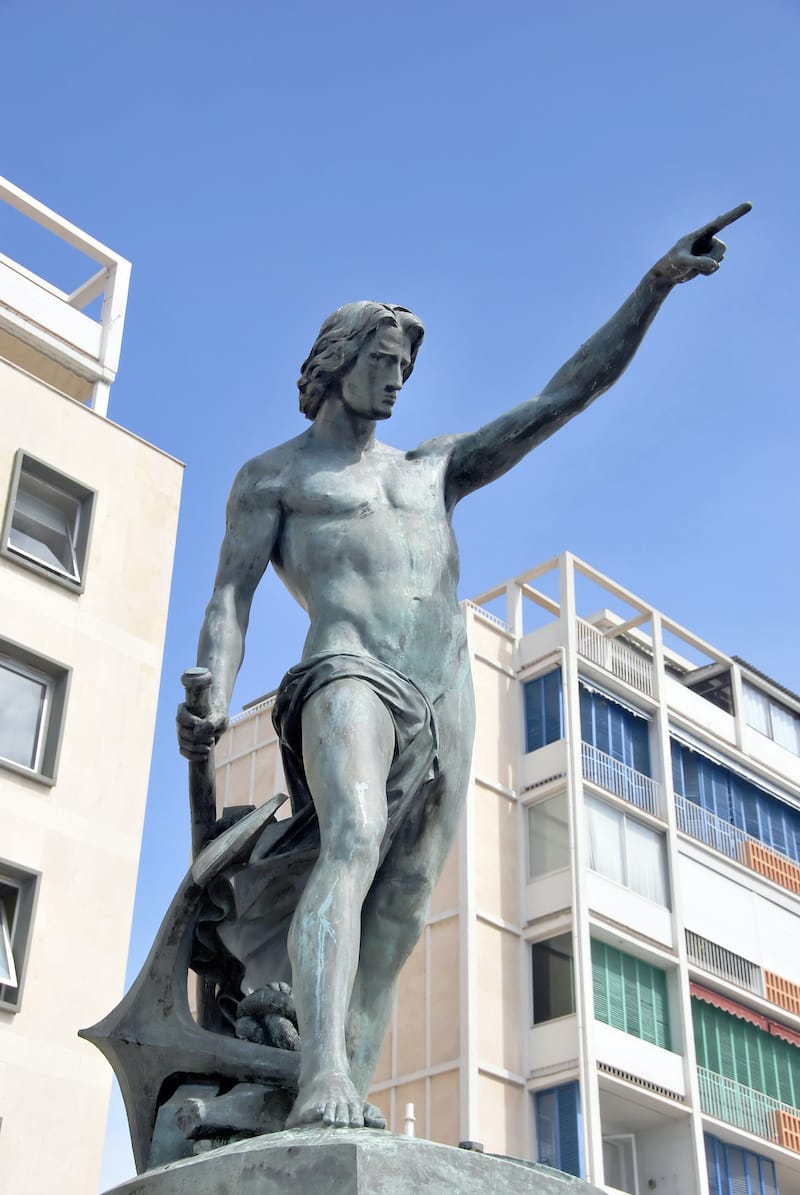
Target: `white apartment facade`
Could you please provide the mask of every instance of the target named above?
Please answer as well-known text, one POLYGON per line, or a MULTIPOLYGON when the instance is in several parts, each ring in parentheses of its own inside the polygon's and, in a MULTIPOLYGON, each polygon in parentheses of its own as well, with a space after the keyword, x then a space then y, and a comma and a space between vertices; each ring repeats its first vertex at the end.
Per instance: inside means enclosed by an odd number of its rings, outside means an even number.
MULTIPOLYGON (((479 1140, 488 1151, 548 1163, 612 1191, 677 1195, 797 1195, 800 1180, 800 701, 751 667, 706 643, 567 552, 465 604, 478 713, 471 783, 462 828, 433 899, 428 925, 401 978, 394 1017, 374 1079, 372 1097, 388 1112, 391 1129, 403 1131, 406 1106, 413 1102, 417 1134, 448 1143, 479 1140)), ((217 748, 219 805, 258 803, 283 783, 268 696, 240 713, 217 748)))
POLYGON ((127 261, 1 178, 0 199, 84 255, 91 278, 70 294, 0 253, 0 527, 0 1190, 29 1195, 56 1191, 81 1195, 97 1189, 111 1079, 110 1067, 92 1046, 75 1035, 111 1009, 122 994, 142 829, 182 476, 180 463, 107 419, 109 393, 118 366, 130 268, 127 261), (93 302, 101 308, 96 317, 83 310, 93 302))

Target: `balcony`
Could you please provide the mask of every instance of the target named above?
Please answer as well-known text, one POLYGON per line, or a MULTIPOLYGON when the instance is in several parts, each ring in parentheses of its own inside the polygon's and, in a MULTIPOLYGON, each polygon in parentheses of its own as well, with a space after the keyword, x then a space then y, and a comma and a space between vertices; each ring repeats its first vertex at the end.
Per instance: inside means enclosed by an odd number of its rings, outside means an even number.
POLYGON ((108 393, 117 373, 127 298, 130 263, 4 179, 0 178, 0 200, 79 251, 94 273, 69 294, 5 255, 0 254, 0 346, 3 356, 103 415, 107 413, 108 393), (84 311, 96 299, 103 299, 99 319, 93 318, 84 311))
POLYGON ((800 1153, 800 1116, 797 1109, 702 1067, 697 1067, 701 1108, 704 1113, 759 1137, 800 1153))
POLYGON ((685 833, 733 859, 778 885, 800 896, 800 865, 766 846, 730 823, 682 796, 675 793, 675 804, 678 828, 685 833))
POLYGON ((581 748, 582 774, 584 779, 618 796, 638 808, 659 818, 663 818, 662 788, 660 784, 644 774, 629 766, 622 763, 588 743, 582 741, 581 748))
POLYGON ((614 638, 609 638, 590 623, 578 618, 576 622, 577 626, 577 647, 579 654, 639 691, 651 696, 654 692, 653 669, 651 662, 614 638))

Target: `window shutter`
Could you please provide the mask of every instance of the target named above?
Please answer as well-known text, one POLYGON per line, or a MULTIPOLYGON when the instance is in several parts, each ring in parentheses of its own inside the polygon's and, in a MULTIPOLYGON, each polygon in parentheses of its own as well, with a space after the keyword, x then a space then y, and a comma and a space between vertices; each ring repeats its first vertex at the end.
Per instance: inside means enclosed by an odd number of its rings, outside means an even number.
POLYGON ((567 1173, 582 1178, 579 1106, 579 1089, 576 1081, 562 1086, 556 1089, 558 1105, 559 1159, 560 1169, 567 1173))
POLYGON ((562 690, 561 670, 557 668, 551 672, 527 682, 524 687, 526 743, 526 751, 530 752, 563 737, 562 690))

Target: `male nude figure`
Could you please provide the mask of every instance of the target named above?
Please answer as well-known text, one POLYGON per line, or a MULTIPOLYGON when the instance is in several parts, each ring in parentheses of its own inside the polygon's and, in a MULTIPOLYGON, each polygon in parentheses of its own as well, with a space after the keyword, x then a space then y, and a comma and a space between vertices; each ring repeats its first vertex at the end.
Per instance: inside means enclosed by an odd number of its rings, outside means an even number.
POLYGON ((714 235, 750 209, 746 203, 684 238, 651 269, 617 313, 558 371, 540 395, 513 408, 476 432, 435 438, 406 453, 376 440, 376 425, 390 418, 399 392, 411 372, 423 332, 419 319, 403 309, 372 303, 349 304, 327 320, 300 377, 301 407, 313 423, 302 435, 247 462, 234 482, 214 592, 201 631, 197 662, 212 671, 211 718, 202 721, 179 709, 180 748, 189 759, 203 758, 226 724, 230 697, 242 659, 252 596, 269 562, 310 616, 303 660, 328 652, 373 657, 411 679, 431 703, 438 733, 438 774, 426 790, 426 811, 412 852, 395 841, 375 877, 387 816, 386 780, 395 749, 394 727, 386 708, 369 684, 350 677, 327 684, 308 699, 302 711, 303 761, 320 828, 321 852, 294 915, 288 942, 302 1046, 299 1090, 287 1127, 309 1123, 384 1126, 382 1115, 364 1100, 387 1026, 397 975, 423 930, 430 896, 453 840, 467 788, 474 723, 473 695, 463 619, 457 598, 458 554, 450 518, 458 500, 498 477, 612 385, 628 365, 668 292, 677 284, 717 270, 726 248, 714 235))

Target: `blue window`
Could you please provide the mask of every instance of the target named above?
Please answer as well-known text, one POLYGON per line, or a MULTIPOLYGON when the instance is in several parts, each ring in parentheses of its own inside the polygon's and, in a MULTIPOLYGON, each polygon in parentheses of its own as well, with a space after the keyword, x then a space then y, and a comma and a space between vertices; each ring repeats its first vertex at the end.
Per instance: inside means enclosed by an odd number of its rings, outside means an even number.
POLYGON ((672 740, 673 787, 678 794, 739 828, 752 837, 779 853, 800 863, 800 813, 749 781, 726 768, 713 762, 679 742, 672 740))
POLYGON ((538 1146, 538 1161, 577 1177, 583 1177, 579 1088, 577 1081, 539 1092, 536 1096, 536 1126, 538 1146))
POLYGON ((744 1149, 725 1143, 709 1135, 705 1135, 705 1145, 710 1195, 779 1195, 779 1191, 774 1164, 771 1160, 744 1149))
POLYGON ((648 726, 648 720, 581 683, 580 692, 581 734, 584 741, 620 762, 647 776, 651 775, 648 726))
POLYGON ((563 737, 563 710, 561 670, 557 668, 551 672, 527 682, 524 687, 526 746, 526 752, 531 752, 563 737))

